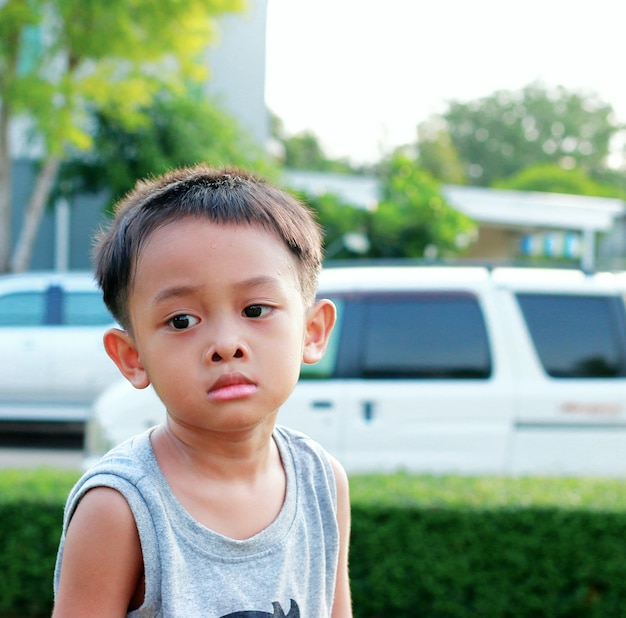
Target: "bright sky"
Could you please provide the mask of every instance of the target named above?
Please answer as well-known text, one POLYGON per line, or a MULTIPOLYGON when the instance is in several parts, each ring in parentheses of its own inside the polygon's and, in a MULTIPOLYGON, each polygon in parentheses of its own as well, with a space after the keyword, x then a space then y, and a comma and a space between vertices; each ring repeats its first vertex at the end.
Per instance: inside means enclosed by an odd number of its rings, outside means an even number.
POLYGON ((307 129, 316 134, 329 157, 348 157, 355 162, 375 161, 396 145, 414 141, 417 123, 442 110, 449 99, 465 101, 485 96, 501 89, 518 90, 536 80, 574 90, 590 90, 612 105, 620 122, 626 122, 626 54, 624 50, 624 27, 626 11, 625 0, 529 0, 518 2, 500 0, 268 0, 266 99, 269 108, 282 119, 289 135, 307 129))

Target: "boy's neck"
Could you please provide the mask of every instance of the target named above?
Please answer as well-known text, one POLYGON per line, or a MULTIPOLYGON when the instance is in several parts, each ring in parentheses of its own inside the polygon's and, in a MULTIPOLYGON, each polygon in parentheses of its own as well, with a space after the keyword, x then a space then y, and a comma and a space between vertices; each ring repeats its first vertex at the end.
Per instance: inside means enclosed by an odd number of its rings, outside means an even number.
POLYGON ((174 495, 192 517, 210 529, 228 537, 241 540, 250 538, 271 524, 278 515, 285 500, 287 481, 278 448, 271 434, 270 424, 266 427, 258 427, 245 436, 217 439, 213 436, 199 436, 194 432, 194 440, 188 441, 176 431, 176 427, 162 426, 152 433, 152 446, 159 465, 174 495))
POLYGON ((276 462, 276 458, 280 459, 276 445, 272 437, 274 422, 268 422, 247 431, 229 434, 200 433, 187 430, 169 420, 154 431, 151 437, 152 446, 160 466, 165 468, 182 466, 188 474, 192 472, 201 476, 218 480, 251 480, 263 473, 276 462))

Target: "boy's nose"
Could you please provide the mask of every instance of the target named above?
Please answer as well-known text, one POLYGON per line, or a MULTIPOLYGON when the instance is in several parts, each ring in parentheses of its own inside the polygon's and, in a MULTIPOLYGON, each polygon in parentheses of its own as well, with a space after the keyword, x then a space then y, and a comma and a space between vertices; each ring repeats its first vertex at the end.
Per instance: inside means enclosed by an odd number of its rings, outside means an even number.
POLYGON ((223 360, 227 360, 230 358, 242 358, 244 355, 243 349, 239 346, 235 348, 233 353, 229 353, 228 351, 220 350, 219 352, 217 348, 213 349, 212 354, 209 350, 210 358, 211 362, 215 363, 219 362, 223 360))
POLYGON ((241 340, 236 334, 227 335, 225 329, 218 329, 215 336, 210 338, 213 340, 209 342, 204 354, 205 362, 216 363, 229 360, 242 358, 247 355, 247 348, 241 340))

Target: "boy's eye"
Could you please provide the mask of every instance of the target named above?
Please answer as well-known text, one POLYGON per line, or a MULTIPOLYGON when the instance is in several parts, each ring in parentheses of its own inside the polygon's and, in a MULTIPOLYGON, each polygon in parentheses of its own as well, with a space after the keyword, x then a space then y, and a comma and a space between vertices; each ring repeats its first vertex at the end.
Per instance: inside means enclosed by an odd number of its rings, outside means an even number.
POLYGON ((252 305, 245 308, 243 312, 244 316, 250 318, 258 318, 263 317, 271 311, 271 307, 263 305, 252 305))
POLYGON ((187 314, 180 314, 182 315, 177 315, 170 319, 169 323, 174 329, 178 330, 182 330, 187 329, 193 326, 198 323, 197 318, 187 314))

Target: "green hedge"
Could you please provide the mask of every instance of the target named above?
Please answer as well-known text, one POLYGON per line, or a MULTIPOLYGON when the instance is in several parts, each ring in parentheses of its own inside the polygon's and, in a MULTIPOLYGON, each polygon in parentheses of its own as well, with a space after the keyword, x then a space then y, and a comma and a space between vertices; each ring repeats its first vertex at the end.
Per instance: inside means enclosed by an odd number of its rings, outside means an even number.
POLYGON ((77 473, 46 470, 24 471, 0 471, 0 520, 1 524, 0 541, 0 614, 3 618, 25 618, 50 616, 53 598, 53 572, 61 529, 64 502, 71 487, 78 477, 77 473))
MULTIPOLYGON (((530 479, 439 477, 393 475, 351 477, 352 506, 351 575, 355 618, 423 617, 432 618, 542 618, 619 618, 626 615, 626 486, 619 480, 530 479)), ((0 471, 0 617, 49 617, 52 605, 52 576, 60 532, 63 504, 77 473, 41 470, 18 472, 0 471)))
POLYGON ((626 489, 621 481, 538 479, 481 479, 453 477, 412 477, 399 475, 391 477, 358 477, 351 479, 353 524, 351 548, 351 579, 356 618, 408 617, 447 618, 622 618, 626 613, 626 489))

